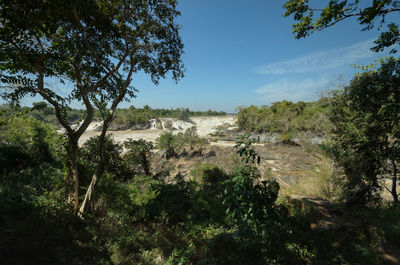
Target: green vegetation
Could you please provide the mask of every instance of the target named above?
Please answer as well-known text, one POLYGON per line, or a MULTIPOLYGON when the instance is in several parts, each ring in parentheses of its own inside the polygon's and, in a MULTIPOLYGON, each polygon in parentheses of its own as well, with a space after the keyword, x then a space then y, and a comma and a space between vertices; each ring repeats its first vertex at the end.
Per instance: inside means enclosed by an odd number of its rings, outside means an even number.
POLYGON ((151 155, 150 151, 153 150, 153 146, 152 142, 149 142, 141 139, 139 140, 134 140, 130 139, 124 143, 124 147, 128 150, 124 156, 125 160, 128 165, 130 171, 135 173, 133 175, 144 175, 148 176, 152 174, 150 174, 150 159, 151 155))
MULTIPOLYGON (((332 229, 322 225, 312 226, 324 217, 311 203, 300 207, 290 200, 277 203, 279 185, 274 180, 260 181, 260 173, 253 164, 258 159, 250 140, 244 137, 238 141, 236 149, 241 158, 232 172, 225 172, 214 164, 198 164, 191 173, 192 178, 185 180, 179 174, 169 181, 158 176, 144 175, 146 164, 142 158, 151 161, 151 144, 141 141, 129 141, 125 143, 126 153, 122 154, 122 148, 107 137, 104 156, 108 157, 104 176, 100 179, 83 219, 77 219, 73 214, 72 205, 64 200, 71 186, 64 173, 65 149, 61 148, 63 140, 55 132, 53 127, 25 115, 8 120, 1 128, 2 146, 0 150, 2 166, 0 189, 1 230, 0 228, 2 262, 9 264, 31 264, 32 260, 40 264, 255 264, 322 264, 383 264, 383 260, 375 254, 375 245, 383 241, 398 246, 399 225, 399 208, 354 208, 340 218, 351 220, 351 224, 332 229)), ((82 200, 85 188, 95 168, 96 137, 80 148, 81 158, 79 168, 82 188, 80 195, 82 200)))
POLYGON ((144 123, 148 122, 150 119, 161 118, 175 118, 181 120, 187 121, 193 116, 209 116, 226 115, 226 112, 220 111, 219 112, 210 110, 206 111, 191 111, 187 108, 165 109, 153 109, 146 105, 142 108, 134 108, 133 106, 128 109, 118 109, 116 112, 116 118, 113 123, 122 124, 128 124, 132 125, 144 123))
POLYGON ((106 1, 93 0, 61 4, 57 1, 37 0, 33 2, 6 0, 0 2, 1 23, 0 32, 0 55, 2 62, 0 81, 5 90, 4 97, 16 103, 28 95, 34 96, 39 95, 54 108, 55 116, 65 131, 68 175, 73 187, 74 213, 81 215, 85 209, 86 202, 90 201, 94 186, 103 173, 104 167, 103 147, 107 130, 114 118, 117 107, 124 100, 135 97, 136 89, 130 85, 134 74, 143 71, 156 85, 160 79, 170 74, 176 82, 183 76, 183 65, 181 59, 183 46, 179 33, 179 26, 175 19, 180 15, 176 1, 143 1, 127 2, 114 0, 106 1), (98 166, 82 203, 79 199, 78 142, 94 117, 95 109, 99 110, 103 123, 102 129, 98 142, 98 166), (68 120, 68 106, 73 102, 77 102, 84 107, 84 115, 78 127, 74 128, 68 120), (58 81, 59 85, 49 85, 54 80, 58 81), (62 95, 59 88, 63 89, 62 95))
POLYGON ((293 32, 297 38, 304 38, 317 31, 320 31, 333 26, 338 23, 344 20, 356 17, 360 25, 364 26, 363 30, 372 30, 378 23, 377 27, 380 31, 383 26, 386 26, 386 31, 383 31, 375 41, 375 45, 371 50, 378 52, 383 50, 388 47, 391 47, 391 53, 397 53, 396 46, 400 44, 400 33, 398 21, 395 20, 392 22, 387 18, 388 14, 398 15, 400 11, 400 5, 399 1, 375 0, 365 4, 358 0, 342 0, 324 1, 326 6, 311 7, 308 1, 300 0, 288 0, 283 6, 286 10, 284 16, 288 16, 293 15, 294 20, 299 21, 293 25, 293 32), (316 19, 314 14, 317 14, 316 19))
MULTIPOLYGON (((32 107, 25 107, 27 106, 19 107, 14 107, 12 104, 8 105, 1 105, 0 110, 3 111, 3 116, 8 118, 18 114, 23 113, 36 119, 60 128, 60 124, 56 118, 54 108, 44 102, 36 102, 32 104, 32 107)), ((69 123, 74 124, 78 123, 82 118, 85 114, 85 110, 74 109, 67 107, 67 119, 69 123)))
MULTIPOLYGON (((144 106, 143 108, 136 108, 132 106, 126 109, 120 108, 115 110, 115 119, 113 120, 113 124, 121 124, 131 126, 138 124, 143 124, 149 122, 150 119, 163 118, 175 118, 180 120, 189 121, 192 116, 213 116, 226 115, 226 112, 220 111, 214 111, 210 110, 206 111, 192 111, 186 108, 166 109, 153 109, 148 106, 144 106)), ((20 107, 16 109, 11 106, 13 105, 4 105, 0 106, 0 109, 6 113, 3 114, 7 117, 20 112, 24 112, 38 120, 60 127, 60 124, 55 116, 55 112, 53 107, 44 102, 35 102, 31 108, 27 107, 20 107)), ((67 119, 70 124, 75 124, 83 120, 85 116, 85 111, 82 109, 74 109, 67 107, 67 119)), ((97 109, 94 115, 94 121, 101 121, 102 119, 101 112, 97 109)))
POLYGON ((334 126, 333 140, 331 154, 343 168, 346 176, 344 184, 344 189, 348 196, 352 195, 352 200, 364 200, 364 203, 371 200, 369 197, 373 196, 377 190, 383 188, 379 178, 383 177, 392 179, 391 193, 395 204, 398 204, 397 184, 398 182, 397 169, 400 162, 400 85, 400 61, 392 58, 382 62, 378 69, 373 68, 355 76, 348 86, 342 90, 336 91, 332 103, 332 110, 329 118, 334 126))
POLYGON ((260 107, 254 106, 240 109, 238 115, 238 125, 240 129, 250 132, 259 132, 282 133, 282 140, 288 140, 295 134, 301 132, 311 132, 320 134, 324 134, 328 132, 330 128, 330 123, 327 115, 329 111, 329 105, 326 98, 323 98, 316 102, 303 102, 293 103, 289 101, 276 102, 269 106, 264 105, 260 107))
POLYGON ((208 142, 206 138, 199 137, 196 131, 196 127, 195 126, 188 129, 183 133, 181 132, 174 134, 170 132, 166 132, 160 135, 156 140, 156 146, 157 148, 166 152, 166 157, 168 158, 177 156, 179 152, 180 152, 186 148, 193 154, 200 154, 203 149, 208 142))
MULTIPOLYGON (((196 128, 191 128, 182 133, 164 133, 156 141, 155 147, 162 151, 156 153, 152 143, 141 140, 130 140, 118 145, 106 133, 112 121, 133 124, 143 123, 154 117, 173 117, 186 120, 192 115, 204 115, 187 109, 165 110, 152 108, 117 110, 118 104, 137 91, 129 86, 134 72, 143 71, 156 83, 170 72, 176 81, 183 75, 181 58, 183 47, 175 19, 179 14, 176 1, 98 1, 76 1, 63 5, 56 1, 33 0, 29 1, 0 0, 0 30, 1 84, 8 89, 4 96, 15 103, 27 95, 41 95, 48 103, 35 103, 33 108, 0 107, 0 262, 6 264, 231 264, 385 264, 380 251, 392 250, 393 255, 400 246, 400 210, 397 191, 400 156, 400 61, 392 58, 383 61, 379 67, 364 67, 364 72, 355 76, 349 85, 316 102, 278 102, 269 106, 244 108, 239 111, 239 127, 249 132, 279 132, 283 142, 289 142, 294 135, 301 132, 310 132, 332 136, 325 144, 307 148, 323 149, 335 162, 331 169, 320 167, 320 171, 331 171, 332 177, 321 184, 320 195, 339 197, 331 202, 310 198, 279 198, 280 184, 271 177, 272 168, 266 170, 267 180, 261 179, 260 162, 251 135, 240 136, 236 143, 232 169, 225 171, 220 164, 196 163, 190 172, 163 172, 163 167, 150 167, 155 162, 165 165, 201 157, 208 140, 196 134, 196 128), (96 115, 104 123, 100 134, 78 147, 78 141, 96 115), (393 203, 381 200, 382 178, 391 178, 393 203), (57 88, 46 85, 48 79, 71 84, 68 94, 59 95, 57 88), (68 104, 75 101, 82 103, 86 109, 79 111, 68 108, 68 104), (65 130, 64 135, 58 134, 53 124, 57 120, 65 130), (76 128, 70 125, 79 120, 83 122, 76 128), (325 183, 335 182, 334 191, 325 183)), ((371 27, 374 20, 391 12, 398 12, 399 1, 373 1, 372 5, 358 10, 358 1, 330 1, 317 20, 312 22, 313 11, 307 1, 291 0, 286 3, 287 15, 294 14, 301 24, 294 25, 299 37, 334 24, 350 16, 359 16, 361 24, 371 27)), ((398 25, 390 24, 390 29, 377 39, 375 50, 393 46, 399 42, 398 25)), ((207 111, 205 115, 224 114, 207 111)))
MULTIPOLYGON (((104 177, 99 180, 97 191, 84 220, 75 220, 67 230, 58 228, 65 226, 73 220, 71 206, 63 198, 71 186, 63 173, 63 158, 66 150, 56 148, 62 145, 62 139, 55 133, 54 128, 25 114, 7 119, 1 128, 2 154, 4 168, 1 182, 3 238, 7 238, 7 245, 1 245, 2 253, 8 253, 5 259, 8 263, 27 264, 39 254, 43 263, 70 264, 71 257, 75 257, 75 264, 106 263, 121 264, 154 263, 158 260, 163 263, 210 264, 230 263, 237 264, 248 262, 255 264, 318 264, 322 259, 328 264, 347 263, 379 264, 380 260, 373 253, 373 244, 380 238, 396 243, 398 233, 394 216, 386 219, 383 227, 380 219, 367 210, 353 212, 354 222, 368 218, 370 228, 346 228, 339 234, 330 230, 312 230, 309 224, 314 221, 316 213, 311 210, 304 212, 288 203, 276 204, 279 185, 273 181, 258 182, 260 174, 253 164, 257 156, 248 139, 244 138, 238 141, 237 152, 243 156, 235 171, 226 173, 215 165, 200 164, 192 171, 193 181, 184 181, 178 175, 172 183, 151 176, 140 177, 146 170, 146 161, 150 161, 152 145, 143 141, 129 141, 125 143, 126 153, 122 155, 122 148, 107 138, 104 150, 107 163, 104 177), (52 227, 54 234, 50 238, 43 224, 52 227), (23 245, 26 255, 17 255, 23 245), (15 146, 19 146, 12 157, 10 151, 15 146), (11 164, 16 156, 19 162, 17 166, 11 164), (41 256, 45 248, 53 251, 41 256), (31 236, 30 230, 36 231, 36 237, 31 236), (371 242, 365 241, 365 237, 372 237, 371 242), (21 243, 25 241, 32 242, 27 246, 21 243), (45 238, 47 243, 38 244, 45 238), (79 245, 72 244, 78 239, 79 245)), ((80 148, 80 174, 82 186, 86 186, 96 167, 97 138, 93 138, 80 148)), ((182 140, 188 148, 196 136, 192 129, 176 138, 182 140)), ((383 216, 399 213, 392 209, 381 209, 383 216)))

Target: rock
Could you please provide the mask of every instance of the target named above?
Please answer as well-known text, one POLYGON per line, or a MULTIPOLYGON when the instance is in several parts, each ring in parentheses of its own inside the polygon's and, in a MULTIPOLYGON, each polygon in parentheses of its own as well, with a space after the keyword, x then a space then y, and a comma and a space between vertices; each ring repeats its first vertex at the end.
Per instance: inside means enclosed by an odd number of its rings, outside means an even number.
POLYGON ((150 126, 150 122, 144 122, 146 123, 141 123, 135 124, 129 129, 133 130, 145 130, 150 129, 151 125, 150 126))
POLYGON ((102 124, 97 124, 99 125, 94 126, 93 129, 95 131, 101 131, 102 129, 102 124))
POLYGON ((173 122, 170 120, 164 120, 164 125, 165 129, 170 129, 170 131, 173 127, 173 122))
POLYGON ((216 156, 216 152, 214 150, 210 150, 210 151, 204 153, 204 156, 205 158, 214 157, 216 156))
POLYGON ((184 148, 183 150, 180 154, 179 157, 185 157, 189 154, 188 153, 184 148))
POLYGON ((126 130, 127 130, 131 127, 130 126, 129 124, 119 124, 111 123, 111 124, 108 129, 110 131, 126 130))
POLYGON ((155 128, 161 130, 163 130, 163 128, 164 130, 163 125, 160 119, 156 119, 155 122, 155 128))
POLYGON ((159 150, 158 149, 157 154, 160 158, 165 158, 167 153, 166 150, 159 150))

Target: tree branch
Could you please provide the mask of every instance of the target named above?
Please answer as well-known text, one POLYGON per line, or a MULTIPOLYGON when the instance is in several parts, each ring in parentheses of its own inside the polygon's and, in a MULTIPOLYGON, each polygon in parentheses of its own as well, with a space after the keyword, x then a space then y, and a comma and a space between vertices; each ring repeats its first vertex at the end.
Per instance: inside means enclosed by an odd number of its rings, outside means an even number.
POLYGON ((61 108, 59 104, 59 103, 52 98, 49 94, 47 94, 44 88, 44 78, 43 71, 41 66, 38 66, 38 70, 37 68, 38 74, 38 93, 53 106, 55 110, 55 114, 57 118, 60 123, 65 129, 66 130, 68 135, 73 136, 74 132, 74 131, 66 120, 64 114, 63 116, 61 108))
MULTIPOLYGON (((107 75, 110 76, 110 75, 114 77, 115 79, 120 81, 120 77, 119 79, 115 74, 116 72, 129 54, 129 50, 127 46, 126 48, 126 52, 122 58, 121 57, 120 61, 117 66, 112 69, 109 68, 100 58, 93 48, 89 43, 85 35, 85 29, 80 21, 77 12, 75 4, 72 9, 73 13, 73 15, 78 25, 78 28, 82 36, 83 41, 85 45, 98 63, 107 71, 107 75)), ((96 87, 96 88, 101 85, 101 84, 96 87)), ((105 79, 104 81, 101 83, 104 83, 105 79)))

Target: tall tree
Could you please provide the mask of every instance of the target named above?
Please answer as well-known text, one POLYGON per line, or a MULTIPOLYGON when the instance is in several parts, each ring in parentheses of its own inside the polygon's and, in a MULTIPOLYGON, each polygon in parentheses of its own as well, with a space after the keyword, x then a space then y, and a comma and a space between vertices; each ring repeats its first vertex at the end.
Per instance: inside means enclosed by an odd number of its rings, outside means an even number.
POLYGON ((397 169, 400 159, 400 60, 390 59, 382 63, 378 69, 370 69, 354 77, 350 84, 336 94, 333 100, 330 118, 334 126, 334 139, 336 150, 336 157, 340 165, 344 167, 347 178, 347 186, 350 191, 358 190, 358 199, 367 199, 373 190, 380 187, 379 176, 383 176, 387 171, 391 171, 392 185, 390 192, 396 205, 398 201, 397 185, 398 185, 397 169))
POLYGON ((103 145, 105 136, 109 125, 113 119, 116 108, 121 101, 135 96, 135 89, 130 85, 135 72, 142 71, 149 75, 155 84, 170 72, 176 81, 183 76, 181 57, 184 48, 179 35, 179 27, 174 21, 179 14, 176 0, 146 1, 139 0, 127 1, 120 0, 52 1, 38 0, 29 1, 19 0, 1 0, 0 5, 0 39, 1 81, 6 91, 3 96, 14 101, 18 101, 25 96, 39 94, 54 107, 56 117, 65 130, 68 141, 67 149, 68 173, 73 184, 72 192, 74 205, 73 212, 77 215, 79 206, 79 176, 77 168, 78 141, 93 119, 95 107, 99 108, 103 116, 103 126, 99 140, 99 165, 85 196, 80 212, 84 210, 86 201, 90 199, 94 184, 104 171, 103 145), (85 107, 86 113, 77 129, 70 125, 66 117, 67 106, 72 102, 79 102, 85 107), (58 80, 62 88, 48 85, 58 80))
POLYGON ((392 47, 391 52, 393 53, 397 52, 397 47, 400 43, 400 31, 397 18, 392 22, 387 23, 388 16, 391 12, 397 17, 400 12, 400 1, 392 0, 375 0, 371 1, 349 0, 335 0, 323 1, 326 3, 321 3, 321 1, 315 1, 310 5, 308 0, 289 0, 283 6, 286 10, 284 14, 285 17, 293 15, 294 20, 299 22, 293 24, 293 32, 296 38, 304 38, 316 31, 320 31, 350 18, 357 18, 360 25, 364 26, 363 30, 369 30, 375 27, 374 23, 378 21, 378 30, 386 25, 386 30, 381 33, 375 42, 375 46, 371 49, 376 52, 381 51, 387 47, 392 47))

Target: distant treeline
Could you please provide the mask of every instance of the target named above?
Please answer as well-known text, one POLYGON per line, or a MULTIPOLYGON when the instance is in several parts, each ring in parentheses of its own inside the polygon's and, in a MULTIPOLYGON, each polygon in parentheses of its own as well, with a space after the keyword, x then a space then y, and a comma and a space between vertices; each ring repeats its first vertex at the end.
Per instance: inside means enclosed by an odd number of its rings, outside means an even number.
POLYGON ((302 132, 324 133, 329 130, 331 124, 327 116, 330 108, 328 98, 322 98, 315 102, 307 102, 299 101, 297 104, 290 101, 275 102, 269 106, 265 105, 260 107, 256 106, 252 106, 245 108, 241 108, 238 114, 238 125, 240 129, 250 132, 255 132, 260 133, 265 132, 291 134, 302 132))
MULTIPOLYGON (((122 109, 117 109, 116 114, 115 123, 134 124, 147 122, 151 119, 164 117, 180 119, 181 120, 189 120, 191 116, 207 116, 226 115, 227 113, 223 111, 215 111, 211 110, 205 111, 192 111, 187 108, 165 109, 153 109, 147 105, 142 108, 136 108, 132 106, 130 108, 122 109)), ((9 116, 17 112, 23 112, 33 117, 38 120, 58 126, 59 124, 55 116, 53 107, 44 102, 36 102, 30 107, 23 107, 16 109, 12 108, 7 105, 0 106, 0 110, 5 116, 9 116)), ((75 109, 67 107, 66 112, 68 121, 72 124, 79 122, 85 115, 85 111, 81 109, 75 109)), ((95 120, 101 120, 101 113, 97 110, 95 113, 95 120)))
POLYGON ((160 118, 175 118, 181 120, 189 120, 193 116, 209 116, 226 115, 227 113, 223 111, 214 111, 210 110, 206 111, 192 111, 187 108, 165 109, 153 109, 147 105, 142 108, 136 108, 132 106, 127 109, 118 109, 116 112, 116 118, 114 121, 115 123, 126 124, 138 124, 147 122, 151 119, 160 118))
MULTIPOLYGON (((0 106, 0 111, 1 115, 6 117, 10 117, 14 115, 22 115, 22 114, 30 116, 40 121, 57 126, 60 125, 55 115, 54 108, 46 103, 44 102, 36 102, 32 104, 32 107, 25 107, 27 106, 19 107, 14 107, 10 105, 5 104, 0 106)), ((86 115, 84 110, 69 108, 71 107, 67 107, 66 111, 67 117, 68 122, 72 124, 76 123, 86 115)))

